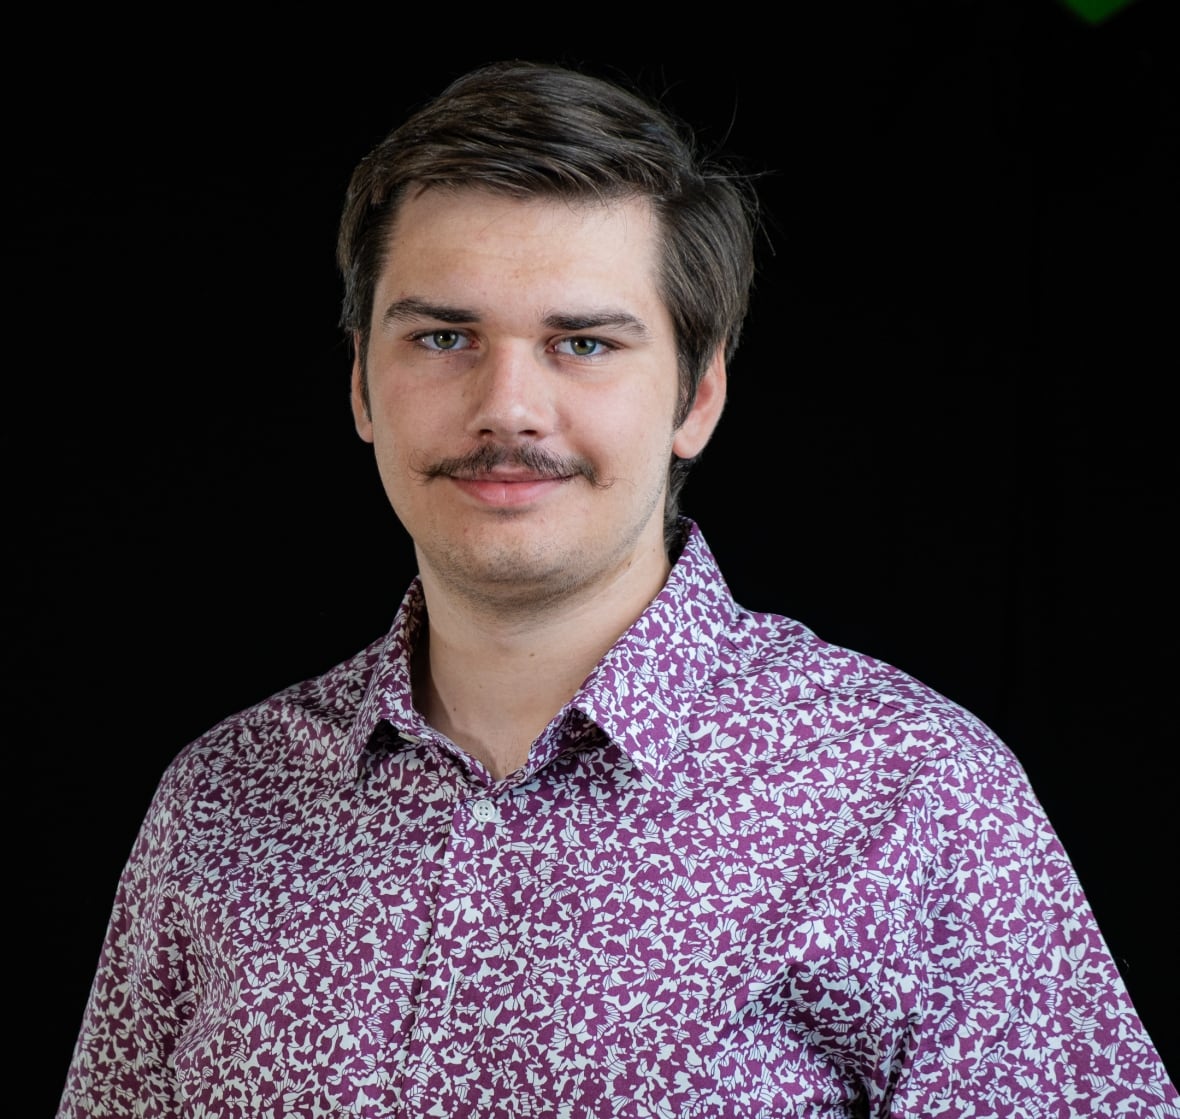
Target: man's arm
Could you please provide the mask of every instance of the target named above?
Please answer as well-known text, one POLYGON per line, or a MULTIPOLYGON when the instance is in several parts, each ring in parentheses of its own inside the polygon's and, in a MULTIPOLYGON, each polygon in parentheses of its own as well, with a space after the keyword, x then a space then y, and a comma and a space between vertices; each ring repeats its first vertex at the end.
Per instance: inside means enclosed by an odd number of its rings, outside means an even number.
POLYGON ((57 1114, 57 1119, 96 1119, 107 1116, 181 1114, 170 1057, 178 1037, 194 1007, 188 961, 188 939, 163 888, 163 872, 169 862, 168 852, 176 832, 169 791, 171 780, 166 775, 144 821, 118 885, 112 912, 57 1114))
POLYGON ((993 767, 965 779, 961 769, 948 761, 927 785, 932 841, 924 920, 919 921, 925 980, 913 1051, 898 1079, 889 1116, 1042 1116, 1057 1119, 1122 1115, 1153 1119, 1180 1116, 1177 1094, 1134 1008, 1067 856, 1019 766, 1002 755, 993 767))

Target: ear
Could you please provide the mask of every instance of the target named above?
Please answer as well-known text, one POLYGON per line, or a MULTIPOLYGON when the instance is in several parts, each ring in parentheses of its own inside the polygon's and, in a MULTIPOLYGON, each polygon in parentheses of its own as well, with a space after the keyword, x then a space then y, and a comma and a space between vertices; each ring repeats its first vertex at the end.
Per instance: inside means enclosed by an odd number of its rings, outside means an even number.
POLYGON ((351 381, 351 404, 357 432, 361 439, 369 443, 373 443, 373 428, 365 383, 365 375, 363 366, 360 336, 354 333, 353 342, 354 358, 351 381))
POLYGON ((672 448, 677 457, 688 459, 695 458, 704 448, 711 437, 723 411, 726 398, 727 379, 723 348, 719 347, 710 362, 697 388, 696 395, 688 414, 674 435, 672 448))

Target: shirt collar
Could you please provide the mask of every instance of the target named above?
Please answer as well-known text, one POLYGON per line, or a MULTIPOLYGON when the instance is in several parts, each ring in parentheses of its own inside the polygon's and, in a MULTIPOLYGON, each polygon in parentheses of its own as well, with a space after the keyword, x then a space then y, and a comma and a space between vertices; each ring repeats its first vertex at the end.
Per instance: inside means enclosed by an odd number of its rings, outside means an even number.
POLYGON ((415 576, 404 597, 389 632, 380 646, 369 682, 344 748, 344 761, 354 774, 379 725, 386 723, 408 740, 428 732, 429 728, 413 703, 412 678, 412 654, 426 618, 425 601, 420 579, 415 576))
MULTIPOLYGON (((579 712, 621 748, 645 777, 657 781, 681 738, 689 702, 716 677, 720 663, 732 660, 732 637, 737 607, 700 529, 689 519, 681 518, 682 546, 661 592, 604 656, 556 720, 566 720, 572 710, 579 712)), ((413 704, 411 665, 414 646, 426 618, 425 602, 419 578, 414 578, 375 660, 374 670, 344 748, 353 773, 377 728, 384 721, 410 741, 431 731, 413 704)))
POLYGON ((624 751, 644 776, 658 782, 667 761, 679 749, 690 704, 717 676, 720 666, 731 661, 736 604, 700 529, 691 520, 681 518, 684 543, 661 592, 637 620, 610 649, 571 702, 624 751))

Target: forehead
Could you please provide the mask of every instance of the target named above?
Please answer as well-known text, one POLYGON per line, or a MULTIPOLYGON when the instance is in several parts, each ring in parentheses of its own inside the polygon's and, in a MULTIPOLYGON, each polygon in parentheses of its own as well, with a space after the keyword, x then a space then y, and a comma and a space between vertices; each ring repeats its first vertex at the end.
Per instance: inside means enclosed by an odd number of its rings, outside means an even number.
POLYGON ((379 283, 382 289, 432 277, 439 282, 458 282, 464 279, 526 284, 583 287, 604 286, 635 298, 658 299, 659 222, 649 201, 638 198, 587 200, 540 196, 519 198, 478 188, 429 188, 405 196, 389 228, 379 283))

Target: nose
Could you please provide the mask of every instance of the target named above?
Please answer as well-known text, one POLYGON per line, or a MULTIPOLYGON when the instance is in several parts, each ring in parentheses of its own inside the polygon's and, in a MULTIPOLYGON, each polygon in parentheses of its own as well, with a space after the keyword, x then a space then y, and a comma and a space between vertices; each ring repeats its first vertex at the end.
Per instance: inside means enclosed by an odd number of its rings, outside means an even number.
POLYGON ((472 372, 468 383, 469 433, 478 438, 511 441, 522 438, 541 439, 553 431, 556 421, 553 376, 545 367, 543 360, 526 345, 505 343, 490 348, 472 372))

